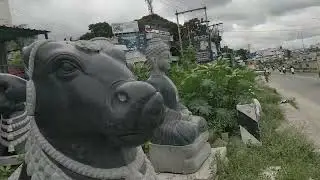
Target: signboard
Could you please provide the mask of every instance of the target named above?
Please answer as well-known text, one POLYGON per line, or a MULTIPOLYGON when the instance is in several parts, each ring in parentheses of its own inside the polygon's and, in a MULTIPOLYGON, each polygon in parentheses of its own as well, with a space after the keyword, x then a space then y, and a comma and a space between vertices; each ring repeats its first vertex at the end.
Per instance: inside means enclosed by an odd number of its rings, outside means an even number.
POLYGON ((173 41, 173 36, 169 34, 171 33, 166 30, 167 29, 161 28, 155 28, 149 25, 145 25, 146 39, 160 38, 161 39, 164 41, 173 41))
POLYGON ((210 52, 211 50, 209 44, 209 36, 207 35, 199 35, 201 36, 196 36, 193 38, 195 47, 197 52, 196 51, 196 56, 197 62, 201 63, 202 62, 209 62, 211 60, 210 57, 210 52))
POLYGON ((127 34, 122 34, 118 36, 118 40, 119 44, 124 45, 128 48, 129 51, 135 51, 137 50, 144 51, 146 47, 146 37, 144 33, 131 33, 127 34))
POLYGON ((173 41, 173 36, 170 36, 170 33, 169 35, 165 35, 156 33, 147 33, 146 35, 146 39, 160 38, 161 39, 164 41, 173 41))
POLYGON ((119 34, 126 33, 139 32, 138 22, 136 21, 131 21, 133 22, 119 23, 115 23, 111 24, 112 28, 113 34, 119 34))
POLYGON ((163 28, 155 28, 149 25, 145 25, 145 32, 150 33, 155 33, 165 35, 170 36, 170 33, 168 32, 169 31, 163 28))

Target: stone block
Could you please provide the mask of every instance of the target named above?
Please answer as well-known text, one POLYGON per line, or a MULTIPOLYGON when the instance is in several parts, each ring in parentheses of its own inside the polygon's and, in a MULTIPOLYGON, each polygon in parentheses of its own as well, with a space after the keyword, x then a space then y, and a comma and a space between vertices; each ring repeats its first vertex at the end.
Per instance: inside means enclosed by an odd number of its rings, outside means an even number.
POLYGON ((184 146, 176 146, 164 145, 150 144, 150 160, 152 163, 156 172, 165 172, 183 174, 188 174, 196 172, 207 159, 211 153, 211 149, 210 145, 207 141, 209 136, 209 132, 205 132, 198 137, 193 144, 188 145, 184 146))
POLYGON ((210 155, 197 172, 190 174, 178 174, 166 173, 162 173, 158 174, 158 176, 159 180, 216 180, 217 178, 216 174, 217 172, 217 159, 215 158, 220 157, 224 162, 226 159, 226 154, 227 150, 225 146, 220 148, 213 148, 211 149, 211 153, 210 155))
POLYGON ((259 123, 261 116, 262 109, 260 104, 258 100, 254 99, 252 104, 237 105, 236 108, 238 112, 238 123, 240 127, 240 131, 243 142, 246 144, 250 143, 260 145, 261 143, 261 132, 260 128, 259 123))

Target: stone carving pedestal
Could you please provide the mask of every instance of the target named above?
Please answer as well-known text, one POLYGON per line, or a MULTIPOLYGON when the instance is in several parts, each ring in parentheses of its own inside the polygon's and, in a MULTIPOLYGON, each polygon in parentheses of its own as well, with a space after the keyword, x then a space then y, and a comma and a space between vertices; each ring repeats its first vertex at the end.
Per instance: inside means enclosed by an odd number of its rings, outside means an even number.
POLYGON ((205 161, 207 160, 211 153, 211 149, 210 145, 207 141, 209 136, 209 132, 204 132, 195 140, 193 144, 182 146, 161 145, 155 144, 150 144, 150 160, 154 167, 156 172, 169 172, 181 174, 189 174, 194 173, 199 170, 205 161))
POLYGON ((207 159, 202 165, 199 170, 194 173, 190 174, 178 174, 166 173, 162 173, 158 174, 158 176, 159 180, 216 180, 219 178, 216 176, 217 170, 217 157, 224 161, 222 162, 227 162, 226 155, 227 151, 226 147, 222 147, 218 148, 212 148, 211 151, 210 155, 207 159))

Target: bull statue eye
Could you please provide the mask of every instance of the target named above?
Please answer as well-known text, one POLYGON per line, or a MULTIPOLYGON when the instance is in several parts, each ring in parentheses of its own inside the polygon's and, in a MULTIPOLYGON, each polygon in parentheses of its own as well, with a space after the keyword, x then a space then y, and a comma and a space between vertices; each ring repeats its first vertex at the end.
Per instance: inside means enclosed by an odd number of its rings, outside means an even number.
POLYGON ((119 93, 118 92, 117 97, 120 102, 127 102, 128 100, 128 96, 124 93, 119 93))
POLYGON ((79 70, 77 65, 72 62, 67 61, 63 61, 59 63, 57 68, 56 72, 59 77, 69 77, 77 74, 75 73, 79 71, 77 70, 79 70))
POLYGON ((72 72, 76 70, 77 69, 75 65, 71 63, 67 62, 63 62, 62 64, 61 62, 59 69, 64 70, 62 71, 69 73, 67 72, 72 72))

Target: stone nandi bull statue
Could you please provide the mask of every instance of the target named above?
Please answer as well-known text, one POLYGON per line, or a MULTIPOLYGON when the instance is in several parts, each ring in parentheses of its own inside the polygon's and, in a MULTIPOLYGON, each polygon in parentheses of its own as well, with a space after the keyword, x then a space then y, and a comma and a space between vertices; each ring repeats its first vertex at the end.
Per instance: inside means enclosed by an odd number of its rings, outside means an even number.
MULTIPOLYGON (((45 41, 32 44, 24 49, 24 60, 28 67, 30 80, 27 84, 27 109, 28 115, 31 119, 31 126, 30 135, 26 144, 25 162, 21 170, 18 180, 40 180, 44 179, 65 180, 98 180, 102 179, 123 180, 152 180, 157 178, 153 168, 143 152, 140 145, 152 137, 154 130, 160 126, 163 120, 164 105, 162 95, 149 83, 136 81, 133 74, 126 66, 119 50, 110 45, 108 51, 102 49, 99 45, 89 41, 67 42, 55 42, 45 41)), ((11 179, 16 178, 12 175, 11 179)))
POLYGON ((23 153, 24 151, 25 140, 27 139, 30 127, 30 121, 27 115, 25 108, 26 94, 26 80, 14 75, 8 74, 0 73, 0 119, 1 117, 0 126, 0 165, 16 165, 21 163, 19 155, 23 153))

